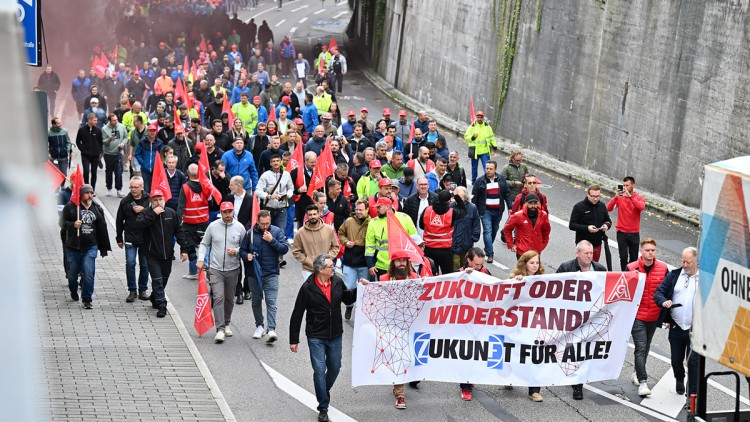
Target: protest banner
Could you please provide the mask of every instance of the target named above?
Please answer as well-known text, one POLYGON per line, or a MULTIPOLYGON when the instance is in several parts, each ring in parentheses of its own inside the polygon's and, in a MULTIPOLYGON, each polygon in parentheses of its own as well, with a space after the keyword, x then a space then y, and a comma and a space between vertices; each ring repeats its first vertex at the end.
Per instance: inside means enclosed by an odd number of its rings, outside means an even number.
POLYGON ((628 340, 645 283, 643 274, 614 272, 563 273, 507 280, 501 280, 476 272, 462 272, 421 279, 373 283, 359 286, 352 353, 352 386, 397 384, 420 380, 525 386, 569 385, 618 378, 626 355, 628 340))

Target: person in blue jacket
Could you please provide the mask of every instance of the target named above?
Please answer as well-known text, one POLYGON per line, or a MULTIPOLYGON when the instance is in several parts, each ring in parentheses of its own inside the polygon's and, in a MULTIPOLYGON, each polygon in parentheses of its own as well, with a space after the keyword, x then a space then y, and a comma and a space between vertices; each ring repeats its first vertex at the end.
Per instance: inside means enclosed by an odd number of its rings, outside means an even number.
POLYGON ((311 93, 305 93, 305 107, 302 113, 302 117, 305 128, 308 133, 313 133, 315 128, 320 122, 318 116, 317 109, 313 103, 313 97, 311 93))
POLYGON ((225 171, 228 178, 236 176, 242 176, 245 182, 244 189, 253 192, 258 182, 258 175, 253 156, 250 152, 244 149, 244 142, 243 138, 235 138, 232 143, 233 149, 224 153, 221 160, 225 162, 225 171))
POLYGON ((158 126, 156 121, 147 127, 147 135, 140 142, 137 146, 133 156, 136 162, 134 165, 139 172, 144 181, 144 191, 150 193, 151 183, 156 155, 160 152, 164 145, 161 140, 156 137, 158 126))

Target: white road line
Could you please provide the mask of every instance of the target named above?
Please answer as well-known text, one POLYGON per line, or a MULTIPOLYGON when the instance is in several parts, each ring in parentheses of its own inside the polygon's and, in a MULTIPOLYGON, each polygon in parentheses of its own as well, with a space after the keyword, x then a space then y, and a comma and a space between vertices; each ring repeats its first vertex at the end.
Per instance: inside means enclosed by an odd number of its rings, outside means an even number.
POLYGON ((298 11, 306 8, 309 7, 309 4, 305 4, 307 5, 304 5, 295 9, 292 9, 292 12, 296 12, 298 11))
POLYGON ((347 14, 349 12, 347 11, 343 11, 339 13, 332 18, 336 19, 342 16, 347 14))
POLYGON ((643 406, 627 401, 590 385, 584 383, 584 388, 594 393, 614 401, 620 404, 645 414, 659 420, 673 422, 677 422, 677 420, 666 416, 651 410, 643 406))
MULTIPOLYGON (((262 11, 251 17, 252 18, 256 18, 263 14, 273 10, 277 10, 279 8, 276 6, 274 6, 266 10, 262 11)), ((248 23, 249 22, 249 18, 248 20, 244 23, 248 23)))
POLYGON ((291 34, 294 33, 297 29, 297 27, 295 26, 293 27, 289 30, 290 35, 291 34))
MULTIPOLYGON (((169 300, 167 306, 168 312, 196 364, 221 412, 227 422, 235 422, 236 419, 210 371, 187 330, 178 313, 169 300)), ((113 229, 116 227, 115 219, 107 208, 99 198, 94 198, 94 201, 102 207, 106 219, 113 229)))
MULTIPOLYGON (((310 409, 317 411, 317 407, 318 403, 315 395, 307 391, 266 364, 262 361, 260 362, 277 387, 291 396, 310 409)), ((338 422, 344 421, 351 422, 357 421, 337 409, 333 407, 329 407, 328 413, 331 420, 338 422)))
MULTIPOLYGON (((550 221, 561 225, 567 228, 569 226, 569 222, 558 217, 551 215, 548 216, 550 221)), ((610 239, 607 241, 611 248, 618 249, 618 247, 617 242, 610 239)))
POLYGON ((314 11, 314 15, 316 15, 322 13, 326 11, 326 9, 322 9, 320 10, 319 10, 315 12, 314 11))
POLYGON ((493 260, 492 264, 502 269, 503 270, 509 270, 509 268, 498 262, 493 260))
POLYGON ((676 395, 674 374, 671 367, 651 390, 651 395, 645 398, 641 401, 640 405, 647 407, 674 418, 678 416, 685 404, 685 397, 676 395))
POLYGON ((282 19, 282 20, 278 22, 275 26, 276 27, 278 27, 283 24, 286 20, 287 19, 282 19))
MULTIPOLYGON (((735 392, 727 387, 709 378, 708 384, 716 388, 734 399, 736 396, 735 392)), ((659 354, 649 350, 649 355, 653 357, 671 365, 671 359, 668 357, 659 354)), ((746 405, 750 405, 750 400, 740 395, 740 401, 746 405)), ((635 348, 634 344, 629 342, 628 345, 631 348, 635 348)))
POLYGON ((305 17, 300 20, 297 22, 300 24, 304 23, 304 22, 309 18, 305 17))

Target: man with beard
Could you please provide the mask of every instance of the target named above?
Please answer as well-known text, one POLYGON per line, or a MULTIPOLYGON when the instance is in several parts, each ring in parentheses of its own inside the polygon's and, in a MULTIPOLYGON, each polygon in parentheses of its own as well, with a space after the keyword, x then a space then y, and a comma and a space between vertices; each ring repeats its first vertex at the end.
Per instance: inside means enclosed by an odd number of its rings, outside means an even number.
POLYGON ((183 172, 185 172, 189 164, 197 162, 197 157, 195 151, 193 142, 189 139, 185 137, 185 131, 184 126, 180 125, 175 127, 175 136, 167 145, 173 149, 175 155, 178 159, 178 169, 183 172))
MULTIPOLYGON (((354 290, 359 279, 369 279, 367 263, 364 256, 367 228, 370 221, 367 203, 365 200, 358 200, 355 204, 353 213, 341 226, 338 231, 339 239, 345 250, 342 259, 342 266, 344 281, 348 291, 354 290)), ((345 317, 346 320, 350 320, 354 303, 346 306, 345 317)))
POLYGON ((93 202, 94 189, 91 185, 85 184, 79 189, 80 199, 80 206, 76 206, 73 202, 68 202, 64 207, 60 217, 60 226, 63 230, 65 249, 68 264, 67 279, 71 298, 75 301, 79 301, 78 286, 78 273, 83 273, 82 295, 84 309, 92 309, 92 298, 94 291, 95 262, 97 249, 102 257, 107 257, 107 252, 111 250, 104 212, 101 207, 93 202))
POLYGON ((134 128, 134 117, 137 115, 141 116, 142 120, 144 124, 148 121, 148 115, 142 110, 142 106, 140 102, 137 101, 132 104, 132 109, 125 113, 122 118, 122 123, 129 132, 134 128))
POLYGON ((526 195, 526 200, 521 210, 511 215, 508 220, 503 230, 508 248, 515 252, 518 260, 526 251, 533 250, 540 254, 546 247, 549 241, 549 236, 551 229, 548 216, 546 212, 540 209, 538 196, 532 193, 526 195), (515 229, 515 241, 513 235, 515 229))
POLYGON ((234 206, 232 202, 223 202, 220 207, 221 219, 216 220, 209 224, 199 246, 197 267, 202 270, 207 252, 210 248, 209 258, 210 262, 208 272, 210 289, 213 301, 213 310, 217 332, 214 339, 215 343, 223 343, 225 337, 232 337, 233 333, 229 326, 231 319, 234 303, 232 299, 234 295, 237 280, 241 273, 240 260, 240 246, 245 233, 245 227, 234 218, 234 206))
POLYGON ((181 250, 180 259, 184 262, 188 257, 188 243, 178 217, 174 210, 165 207, 164 192, 156 188, 151 191, 150 199, 150 206, 142 210, 136 218, 136 228, 142 230, 144 234, 144 242, 148 267, 152 282, 152 292, 150 299, 153 308, 158 310, 156 316, 161 319, 167 315, 165 289, 171 272, 174 253, 173 239, 176 237, 181 250))
POLYGON ((307 207, 313 204, 311 197, 307 195, 307 191, 314 169, 317 164, 317 155, 313 152, 307 152, 304 156, 304 165, 293 169, 290 173, 291 180, 295 183, 293 194, 300 196, 295 202, 295 218, 297 222, 298 228, 302 227, 303 222, 306 212, 307 207), (304 171, 304 184, 300 186, 296 186, 298 174, 300 171, 304 171))
POLYGON ((89 115, 92 114, 96 115, 97 119, 97 125, 100 129, 107 120, 107 116, 105 110, 99 106, 99 98, 91 98, 89 103, 90 107, 85 110, 83 116, 84 116, 81 122, 81 126, 84 126, 86 123, 89 115))
MULTIPOLYGON (((263 201, 265 209, 269 211, 274 226, 281 228, 285 228, 287 219, 287 200, 291 198, 294 187, 293 182, 288 172, 283 171, 281 167, 281 158, 279 154, 271 154, 269 161, 269 169, 262 173, 259 179, 255 193, 260 201, 263 201)), ((278 138, 274 138, 273 142, 278 138)))
MULTIPOLYGON (((379 277, 386 273, 389 267, 388 240, 387 213, 393 210, 393 203, 389 198, 381 197, 377 203, 377 218, 371 219, 368 225, 366 233, 365 250, 365 258, 367 263, 369 274, 373 277, 379 277)), ((393 212, 408 235, 413 235, 417 234, 416 228, 408 215, 400 212, 393 212)))
POLYGON ((116 241, 119 248, 125 249, 126 257, 126 271, 127 285, 129 292, 126 302, 132 303, 135 299, 148 300, 146 293, 148 286, 148 279, 149 275, 144 246, 144 235, 142 230, 136 228, 137 217, 143 210, 149 206, 149 195, 143 191, 143 179, 135 175, 130 181, 130 193, 122 199, 117 210, 116 225, 116 241), (136 259, 137 258, 140 271, 136 284, 136 259))
POLYGON ((194 280, 198 278, 197 255, 195 248, 200 242, 208 225, 209 217, 209 201, 211 197, 211 187, 207 184, 202 185, 199 181, 197 164, 189 164, 187 173, 188 182, 184 184, 180 192, 178 203, 178 214, 182 220, 182 227, 189 242, 190 242, 187 248, 189 256, 189 273, 182 278, 194 280))
POLYGON ((334 257, 338 255, 340 248, 339 242, 333 227, 325 223, 320 217, 320 211, 315 204, 309 204, 305 210, 307 219, 295 235, 293 245, 293 255, 302 265, 303 269, 302 274, 303 280, 307 280, 313 272, 313 258, 322 254, 328 254, 334 257))

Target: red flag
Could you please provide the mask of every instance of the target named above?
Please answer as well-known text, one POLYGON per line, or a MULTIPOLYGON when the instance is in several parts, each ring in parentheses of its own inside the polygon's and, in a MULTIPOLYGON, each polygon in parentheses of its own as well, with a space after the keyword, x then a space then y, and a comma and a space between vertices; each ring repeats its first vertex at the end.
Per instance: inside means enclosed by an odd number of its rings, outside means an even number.
POLYGON ((189 63, 187 55, 186 55, 184 59, 183 68, 183 74, 179 76, 183 77, 182 76, 186 73, 184 72, 189 72, 190 68, 189 67, 189 63))
POLYGON ((230 127, 232 126, 234 121, 235 117, 232 110, 231 109, 231 102, 229 97, 228 99, 228 91, 227 94, 224 99, 222 107, 222 113, 227 113, 229 117, 229 120, 228 120, 230 127))
POLYGON ((191 65, 190 72, 191 77, 193 82, 195 83, 197 80, 197 70, 195 61, 193 60, 191 65))
POLYGON ((101 56, 95 56, 92 62, 92 66, 95 70, 96 73, 98 77, 103 78, 105 77, 105 73, 108 66, 108 64, 104 58, 103 60, 101 56))
POLYGON ((415 121, 413 118, 412 123, 409 135, 409 143, 412 143, 414 139, 415 127, 415 121))
POLYGON ((174 101, 180 100, 184 101, 184 96, 185 96, 182 84, 181 83, 181 78, 178 78, 178 83, 175 84, 174 97, 174 101))
POLYGON ((474 106, 473 99, 472 97, 470 100, 470 117, 472 125, 474 122, 475 124, 476 119, 474 106))
POLYGON ((139 73, 140 75, 140 71, 137 64, 136 64, 135 68, 134 73, 139 73))
POLYGON ((421 269, 421 276, 426 277, 432 276, 430 265, 424 259, 424 254, 422 250, 411 238, 405 230, 398 219, 393 212, 389 211, 387 215, 388 239, 389 257, 397 250, 404 250, 409 256, 410 261, 414 264, 422 264, 421 269))
POLYGON ((113 58, 113 62, 117 62, 118 57, 119 53, 119 46, 116 44, 114 49, 113 50, 110 54, 110 58, 111 56, 113 58))
POLYGON ((270 109, 271 109, 266 123, 270 122, 271 121, 277 121, 275 110, 275 107, 271 106, 270 109))
MULTIPOLYGON (((295 186, 299 187, 304 186, 305 181, 304 178, 304 159, 303 146, 301 141, 302 140, 298 141, 294 151, 293 151, 288 167, 288 171, 291 173, 294 169, 298 169, 298 173, 294 182, 295 186)), ((294 195, 293 200, 296 202, 300 197, 300 195, 294 195)))
POLYGON ((194 324, 194 326, 200 337, 201 336, 210 330, 214 325, 214 318, 213 318, 207 285, 203 269, 200 269, 198 276, 198 288, 196 306, 194 324))
POLYGON ((260 208, 258 199, 256 194, 253 194, 253 201, 252 208, 251 223, 250 227, 252 230, 255 226, 257 222, 258 216, 259 211, 260 213, 260 208))
POLYGON ((210 170, 210 166, 205 148, 205 144, 203 142, 199 142, 195 147, 196 152, 200 152, 198 165, 199 169, 199 182, 201 186, 208 185, 211 189, 211 195, 216 203, 220 205, 222 198, 221 193, 216 189, 207 174, 210 170))
POLYGON ((76 170, 71 176, 71 181, 73 182, 72 193, 70 199, 76 206, 80 206, 80 189, 83 185, 83 177, 81 169, 80 164, 78 164, 76 170))
POLYGON ((53 186, 56 188, 60 186, 66 179, 66 177, 51 161, 47 160, 45 163, 45 169, 50 177, 53 181, 53 186))
POLYGON ((184 80, 180 79, 180 83, 184 97, 183 102, 187 104, 188 109, 192 109, 192 102, 191 100, 185 83, 184 80))
POLYGON ((335 48, 336 49, 338 49, 338 47, 335 39, 332 35, 328 50, 329 52, 335 48))
POLYGON ((201 38, 201 41, 199 45, 200 50, 205 52, 206 50, 207 52, 207 46, 204 38, 201 38))
POLYGON ((157 153, 155 159, 153 168, 151 189, 150 196, 154 196, 154 190, 158 189, 162 190, 165 202, 171 199, 172 197, 171 191, 166 173, 165 168, 162 162, 160 153, 157 153))
POLYGON ((330 137, 329 137, 319 157, 308 188, 307 195, 312 198, 314 191, 324 187, 326 178, 334 174, 336 169, 336 164, 331 152, 330 143, 330 137))

